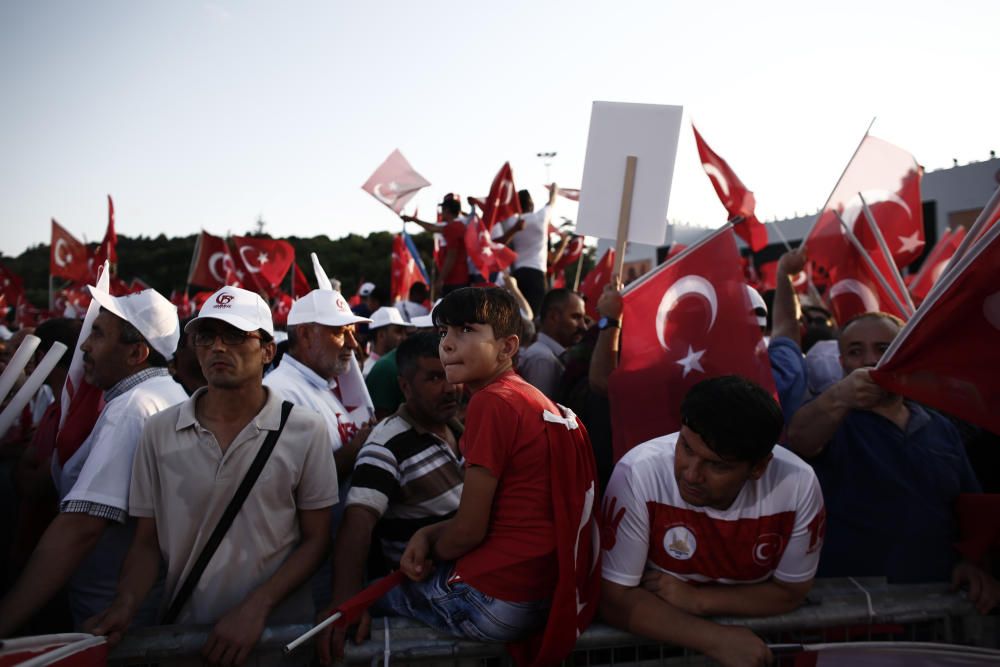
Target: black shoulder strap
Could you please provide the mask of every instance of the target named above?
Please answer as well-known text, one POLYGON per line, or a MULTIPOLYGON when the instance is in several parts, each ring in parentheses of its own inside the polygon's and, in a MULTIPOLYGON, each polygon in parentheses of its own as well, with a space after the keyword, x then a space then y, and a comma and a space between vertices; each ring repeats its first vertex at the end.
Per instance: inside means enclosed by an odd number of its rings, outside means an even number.
POLYGON ((241 483, 197 559, 195 564, 180 588, 163 617, 162 624, 167 625, 174 623, 183 607, 188 601, 204 571, 233 522, 259 476, 283 430, 293 404, 288 401, 283 401, 281 408, 280 424, 277 430, 269 432, 241 483))

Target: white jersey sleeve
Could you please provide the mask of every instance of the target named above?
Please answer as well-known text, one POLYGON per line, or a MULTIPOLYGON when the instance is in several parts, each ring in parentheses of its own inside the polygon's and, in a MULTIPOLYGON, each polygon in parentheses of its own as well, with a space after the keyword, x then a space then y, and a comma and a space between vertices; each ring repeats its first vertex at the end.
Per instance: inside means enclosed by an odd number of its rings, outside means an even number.
POLYGON ((602 579, 624 586, 633 587, 638 585, 646 568, 649 550, 650 528, 649 514, 641 485, 626 457, 616 465, 604 495, 602 518, 602 579))
POLYGON ((824 537, 826 516, 821 488, 815 475, 811 470, 809 475, 803 475, 799 486, 794 527, 787 546, 774 573, 774 578, 781 581, 797 583, 810 580, 814 577, 817 570, 824 537))

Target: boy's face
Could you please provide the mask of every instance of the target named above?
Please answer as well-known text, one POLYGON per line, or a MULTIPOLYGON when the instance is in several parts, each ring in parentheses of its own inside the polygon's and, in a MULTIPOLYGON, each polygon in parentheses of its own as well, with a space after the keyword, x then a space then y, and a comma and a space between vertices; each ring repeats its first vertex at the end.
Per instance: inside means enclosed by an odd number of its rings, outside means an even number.
POLYGON ((443 365, 448 382, 452 384, 464 383, 473 391, 480 389, 499 375, 512 367, 512 359, 517 350, 518 342, 517 336, 509 336, 505 338, 495 338, 492 325, 470 323, 460 326, 451 325, 439 327, 440 341, 440 359, 443 365))

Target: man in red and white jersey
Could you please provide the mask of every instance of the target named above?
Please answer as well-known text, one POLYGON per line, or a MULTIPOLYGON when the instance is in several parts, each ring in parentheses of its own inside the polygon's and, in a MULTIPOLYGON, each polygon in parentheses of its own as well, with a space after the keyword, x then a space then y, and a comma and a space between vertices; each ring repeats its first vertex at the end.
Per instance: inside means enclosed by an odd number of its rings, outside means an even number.
POLYGON ((682 425, 680 432, 662 436, 633 448, 617 463, 604 497, 602 613, 606 622, 640 635, 697 650, 725 665, 764 664, 773 659, 765 643, 745 627, 720 625, 701 617, 719 615, 768 616, 790 611, 800 605, 811 587, 822 546, 825 516, 821 490, 813 470, 793 453, 774 445, 782 430, 782 413, 776 401, 760 387, 738 376, 723 376, 703 381, 691 389, 681 405, 682 425))

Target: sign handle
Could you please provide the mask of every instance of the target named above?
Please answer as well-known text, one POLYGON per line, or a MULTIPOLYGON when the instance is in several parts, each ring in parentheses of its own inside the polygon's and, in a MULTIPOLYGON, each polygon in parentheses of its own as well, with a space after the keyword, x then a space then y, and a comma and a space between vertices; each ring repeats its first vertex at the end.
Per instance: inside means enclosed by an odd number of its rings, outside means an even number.
POLYGON ((616 288, 621 290, 623 268, 625 256, 625 250, 629 229, 637 159, 635 155, 628 155, 626 160, 623 189, 622 193, 616 244, 616 288))

